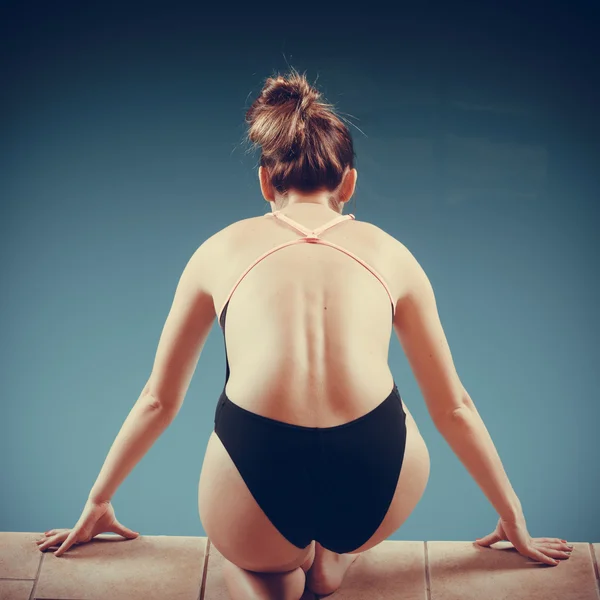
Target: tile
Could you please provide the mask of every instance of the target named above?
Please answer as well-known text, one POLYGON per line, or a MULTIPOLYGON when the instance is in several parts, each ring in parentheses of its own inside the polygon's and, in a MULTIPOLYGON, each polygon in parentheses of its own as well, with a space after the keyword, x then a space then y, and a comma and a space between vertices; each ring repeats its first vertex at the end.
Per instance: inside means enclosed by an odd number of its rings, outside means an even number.
POLYGON ((230 600, 225 584, 222 569, 224 562, 224 558, 221 553, 217 550, 213 544, 209 545, 209 555, 207 565, 206 582, 205 580, 204 594, 200 600, 230 600))
POLYGON ((206 537, 162 536, 141 536, 130 541, 116 535, 101 534, 88 543, 75 546, 60 557, 55 557, 50 550, 46 552, 35 594, 36 599, 63 599, 84 598, 88 600, 149 600, 169 598, 169 600, 198 600, 206 545, 206 537))
POLYGON ((492 548, 477 547, 473 542, 427 542, 431 596, 431 600, 478 600, 484 598, 524 600, 598 600, 594 571, 588 543, 573 543, 574 549, 570 559, 561 561, 557 567, 543 565, 521 555, 507 542, 499 542, 492 548))
POLYGON ((34 584, 34 580, 27 581, 19 580, 0 580, 0 600, 29 600, 30 595, 34 584))
POLYGON ((19 532, 0 532, 0 578, 27 579, 35 579, 42 558, 42 554, 35 543, 36 540, 42 538, 44 533, 27 532, 23 533, 19 532))
MULTIPOLYGON (((340 589, 326 598, 333 600, 389 600, 397 597, 400 591, 402 600, 426 600, 426 589, 423 542, 400 542, 384 541, 383 543, 364 553, 352 564, 340 589)), ((225 585, 222 573, 223 557, 212 544, 210 548, 204 600, 230 600, 225 585)), ((316 596, 306 592, 302 600, 312 600, 316 596)))
MULTIPOLYGON (((210 546, 206 580, 204 588, 204 593, 199 600, 231 600, 227 590, 222 571, 224 559, 221 553, 211 544, 210 546)), ((316 600, 316 596, 311 592, 306 589, 304 594, 299 600, 316 600)))
POLYGON ((423 600, 427 599, 424 551, 424 543, 420 541, 384 541, 373 548, 363 553, 359 557, 351 566, 339 590, 325 598, 333 600, 390 600, 394 599, 411 600, 423 600))

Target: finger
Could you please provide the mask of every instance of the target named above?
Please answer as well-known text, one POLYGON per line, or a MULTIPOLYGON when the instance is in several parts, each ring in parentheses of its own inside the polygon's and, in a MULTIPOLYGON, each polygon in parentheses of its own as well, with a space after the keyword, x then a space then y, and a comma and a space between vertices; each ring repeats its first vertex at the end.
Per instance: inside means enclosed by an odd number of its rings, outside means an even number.
POLYGON ((45 540, 40 540, 40 544, 39 547, 40 551, 44 551, 48 548, 56 545, 60 543, 64 537, 62 537, 62 534, 57 534, 50 537, 45 540))
POLYGON ((524 551, 519 551, 523 554, 540 562, 554 566, 559 565, 558 561, 548 556, 544 553, 536 549, 532 545, 524 551))
POLYGON ((492 544, 502 540, 502 537, 495 531, 484 537, 476 539, 476 544, 483 546, 488 546, 492 544))
POLYGON ((558 542, 559 543, 551 542, 539 542, 536 540, 534 540, 533 543, 536 547, 541 548, 552 548, 558 550, 567 551, 571 551, 573 548, 573 546, 566 543, 558 542))
POLYGON ((63 529, 65 528, 61 529, 53 529, 46 532, 43 534, 47 537, 54 534, 61 533, 67 531, 69 531, 69 529, 63 529))
POLYGON ((139 533, 134 531, 131 529, 124 526, 118 521, 115 519, 112 527, 112 531, 129 539, 133 539, 139 536, 139 533))
POLYGON ((532 538, 533 541, 536 542, 559 543, 567 543, 567 541, 566 540, 562 540, 558 538, 537 537, 539 538, 532 538))
POLYGON ((72 545, 76 542, 78 533, 77 531, 73 530, 68 536, 63 543, 55 553, 54 551, 54 555, 58 557, 65 553, 72 545))
POLYGON ((59 533, 54 535, 43 541, 39 547, 40 551, 44 551, 50 547, 57 545, 62 542, 66 538, 68 534, 65 532, 59 533))
POLYGON ((559 550, 549 547, 540 547, 539 550, 545 554, 553 558, 558 559, 568 559, 572 552, 559 550))

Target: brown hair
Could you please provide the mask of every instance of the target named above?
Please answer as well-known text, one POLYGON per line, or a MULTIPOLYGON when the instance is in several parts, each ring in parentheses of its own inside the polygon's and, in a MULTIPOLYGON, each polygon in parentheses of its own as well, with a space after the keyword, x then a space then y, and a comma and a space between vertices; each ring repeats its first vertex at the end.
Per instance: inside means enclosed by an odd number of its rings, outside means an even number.
POLYGON ((299 74, 293 67, 287 76, 279 75, 267 78, 262 90, 246 113, 246 122, 249 126, 247 139, 261 148, 260 165, 268 171, 273 186, 282 196, 292 189, 306 193, 323 190, 332 191, 338 187, 347 168, 353 169, 355 156, 351 134, 345 124, 335 113, 333 105, 320 101, 321 93, 306 80, 305 74, 299 74))

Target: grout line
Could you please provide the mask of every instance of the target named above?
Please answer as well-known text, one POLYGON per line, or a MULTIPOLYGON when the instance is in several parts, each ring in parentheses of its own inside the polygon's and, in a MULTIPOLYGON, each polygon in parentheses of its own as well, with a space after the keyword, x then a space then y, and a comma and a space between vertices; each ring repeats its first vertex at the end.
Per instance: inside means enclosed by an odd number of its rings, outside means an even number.
POLYGON ((198 600, 203 600, 204 598, 207 578, 208 570, 208 565, 210 549, 210 540, 207 536, 207 538, 204 563, 202 576, 200 589, 199 596, 198 600))
POLYGON ((30 595, 29 600, 33 600, 35 597, 35 592, 37 587, 42 566, 45 556, 45 552, 41 552, 42 556, 41 556, 36 574, 34 582, 30 595))
POLYGON ((431 600, 431 583, 430 578, 429 565, 428 550, 427 541, 424 541, 424 546, 425 568, 426 594, 427 600, 431 600))
POLYGON ((589 549, 593 565, 593 569, 595 574, 596 581, 596 585, 598 593, 600 599, 600 572, 593 545, 592 543, 589 543, 589 549))

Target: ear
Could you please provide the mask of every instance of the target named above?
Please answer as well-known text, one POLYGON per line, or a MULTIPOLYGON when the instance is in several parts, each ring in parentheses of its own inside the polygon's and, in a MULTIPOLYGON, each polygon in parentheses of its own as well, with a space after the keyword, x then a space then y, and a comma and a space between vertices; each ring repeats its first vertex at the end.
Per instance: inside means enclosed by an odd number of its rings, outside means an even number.
POLYGON ((339 197, 340 201, 344 202, 348 202, 354 194, 357 178, 357 169, 349 169, 345 174, 342 182, 340 188, 339 197))
POLYGON ((261 190, 262 194, 266 201, 271 202, 275 201, 275 196, 274 189, 270 181, 269 175, 266 169, 261 166, 259 168, 259 178, 261 190))

